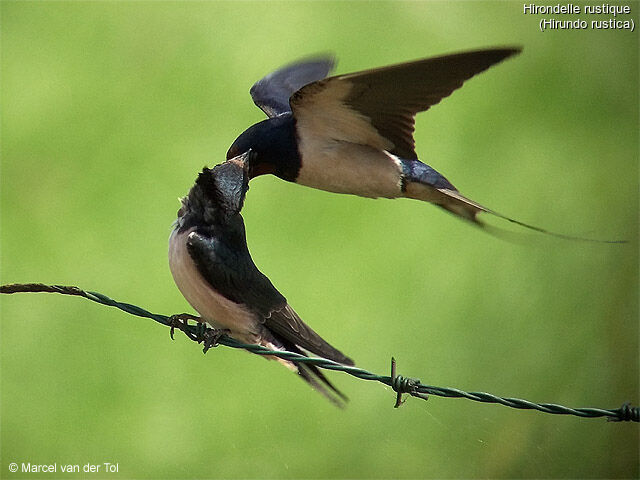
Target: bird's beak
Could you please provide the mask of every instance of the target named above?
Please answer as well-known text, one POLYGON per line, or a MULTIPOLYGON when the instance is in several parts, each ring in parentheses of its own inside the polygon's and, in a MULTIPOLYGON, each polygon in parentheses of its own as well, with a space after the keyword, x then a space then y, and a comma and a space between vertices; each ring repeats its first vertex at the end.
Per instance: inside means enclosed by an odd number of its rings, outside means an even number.
POLYGON ((252 160, 255 156, 255 152, 253 152, 251 148, 245 152, 227 161, 235 163, 243 168, 247 172, 248 172, 250 164, 252 160))

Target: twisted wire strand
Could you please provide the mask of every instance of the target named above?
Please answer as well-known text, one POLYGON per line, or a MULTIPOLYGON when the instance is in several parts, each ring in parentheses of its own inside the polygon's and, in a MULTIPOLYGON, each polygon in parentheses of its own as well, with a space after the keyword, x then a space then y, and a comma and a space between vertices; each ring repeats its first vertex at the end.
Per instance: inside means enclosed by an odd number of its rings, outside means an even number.
MULTIPOLYGON (((274 356, 301 363, 308 363, 320 368, 343 372, 360 379, 380 382, 390 387, 397 393, 396 408, 402 404, 402 393, 426 400, 429 394, 446 398, 463 398, 477 402, 498 404, 517 409, 536 410, 547 414, 570 415, 586 418, 606 417, 610 421, 640 421, 640 408, 625 403, 619 409, 574 408, 548 403, 536 403, 522 399, 507 397, 501 397, 485 392, 468 392, 454 388, 433 386, 422 384, 419 379, 405 377, 396 374, 396 360, 392 359, 391 376, 382 376, 354 366, 349 366, 319 357, 308 357, 293 352, 272 350, 258 345, 241 343, 225 334, 217 334, 213 345, 207 343, 207 334, 217 332, 202 323, 191 325, 181 316, 168 316, 152 313, 136 305, 116 301, 98 292, 86 291, 74 286, 48 285, 36 283, 10 284, 0 286, 0 293, 8 294, 24 292, 41 292, 80 296, 97 303, 114 307, 133 315, 151 319, 165 326, 183 331, 189 338, 199 343, 205 342, 205 351, 210 347, 219 344, 234 348, 244 349, 254 354, 274 356)), ((192 319, 198 318, 187 315, 183 316, 192 319)))

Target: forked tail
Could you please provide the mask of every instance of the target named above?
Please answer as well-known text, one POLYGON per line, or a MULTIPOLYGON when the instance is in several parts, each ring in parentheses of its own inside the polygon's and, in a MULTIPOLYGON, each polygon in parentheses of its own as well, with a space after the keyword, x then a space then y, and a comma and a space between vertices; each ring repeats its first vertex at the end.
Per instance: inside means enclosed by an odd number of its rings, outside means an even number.
POLYGON ((477 218, 479 213, 487 213, 527 229, 558 238, 567 240, 614 244, 627 243, 627 240, 603 240, 564 234, 555 232, 530 224, 517 220, 485 207, 461 195, 457 190, 443 189, 436 189, 447 201, 441 203, 437 203, 438 206, 460 217, 473 223, 483 229, 501 231, 498 227, 488 225, 477 218))
MULTIPOLYGON (((309 363, 299 362, 275 357, 271 357, 291 370, 295 371, 300 378, 338 407, 344 408, 348 401, 348 397, 335 387, 326 377, 318 367, 309 363)), ((292 343, 287 341, 283 341, 281 347, 288 351, 308 356, 307 351, 292 343)), ((353 363, 350 359, 346 359, 351 363, 344 363, 352 365, 353 363)))
POLYGON ((624 240, 602 240, 558 233, 511 218, 481 205, 461 195, 455 187, 441 174, 429 166, 417 160, 401 160, 403 171, 403 183, 402 188, 406 197, 431 202, 461 218, 466 220, 487 231, 491 231, 495 233, 513 233, 491 225, 488 225, 477 218, 479 213, 487 213, 527 229, 551 236, 568 240, 602 243, 628 243, 624 240))

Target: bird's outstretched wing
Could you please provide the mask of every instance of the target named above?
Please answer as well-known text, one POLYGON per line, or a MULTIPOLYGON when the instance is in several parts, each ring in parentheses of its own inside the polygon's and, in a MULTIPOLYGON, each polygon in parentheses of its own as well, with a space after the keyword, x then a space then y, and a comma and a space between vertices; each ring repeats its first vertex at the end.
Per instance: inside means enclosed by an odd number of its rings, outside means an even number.
POLYGON ((353 361, 320 337, 316 332, 303 322, 268 278, 259 271, 253 262, 247 250, 240 252, 236 249, 228 248, 223 242, 192 231, 187 240, 187 249, 204 279, 217 291, 228 299, 244 306, 257 314, 267 329, 277 337, 317 355, 344 364, 353 365, 353 361))
POLYGON ((521 48, 494 48, 467 52, 431 58, 359 72, 335 76, 306 85, 292 95, 290 105, 301 134, 320 132, 329 135, 334 139, 369 145, 378 149, 383 149, 404 159, 417 159, 413 136, 415 115, 436 104, 462 86, 466 80, 507 58, 520 52, 521 48))
POLYGON ((290 112, 289 98, 296 91, 308 84, 325 78, 334 66, 334 58, 329 56, 322 56, 298 61, 283 67, 262 78, 251 87, 250 93, 255 104, 270 117, 274 117, 282 113, 290 112))

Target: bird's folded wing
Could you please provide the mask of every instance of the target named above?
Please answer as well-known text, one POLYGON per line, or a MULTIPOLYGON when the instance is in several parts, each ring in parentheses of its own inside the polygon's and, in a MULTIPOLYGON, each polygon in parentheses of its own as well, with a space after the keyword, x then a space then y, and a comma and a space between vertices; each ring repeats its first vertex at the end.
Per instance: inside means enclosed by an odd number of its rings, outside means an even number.
POLYGON ((286 298, 276 289, 268 278, 258 270, 246 249, 238 250, 227 247, 225 243, 205 236, 193 231, 187 239, 187 248, 201 275, 215 290, 226 298, 254 312, 267 329, 278 336, 310 352, 328 359, 351 365, 352 361, 330 345, 305 323, 300 318, 287 303, 286 298))
POLYGON ((462 86, 466 80, 508 57, 520 52, 520 48, 495 48, 437 57, 327 78, 305 86, 292 95, 290 102, 292 111, 297 122, 299 135, 315 135, 319 132, 335 136, 334 140, 348 141, 384 149, 405 159, 417 159, 413 135, 415 114, 427 109, 462 86))
POLYGON ((250 93, 255 104, 271 118, 282 113, 290 111, 289 99, 292 94, 307 84, 320 80, 326 77, 333 67, 335 60, 331 57, 319 57, 308 59, 290 64, 262 78, 251 87, 250 93))
POLYGON ((323 339, 317 333, 301 320, 295 311, 288 304, 280 308, 272 310, 265 319, 265 326, 274 333, 317 355, 343 364, 354 365, 354 361, 346 356, 323 339))

